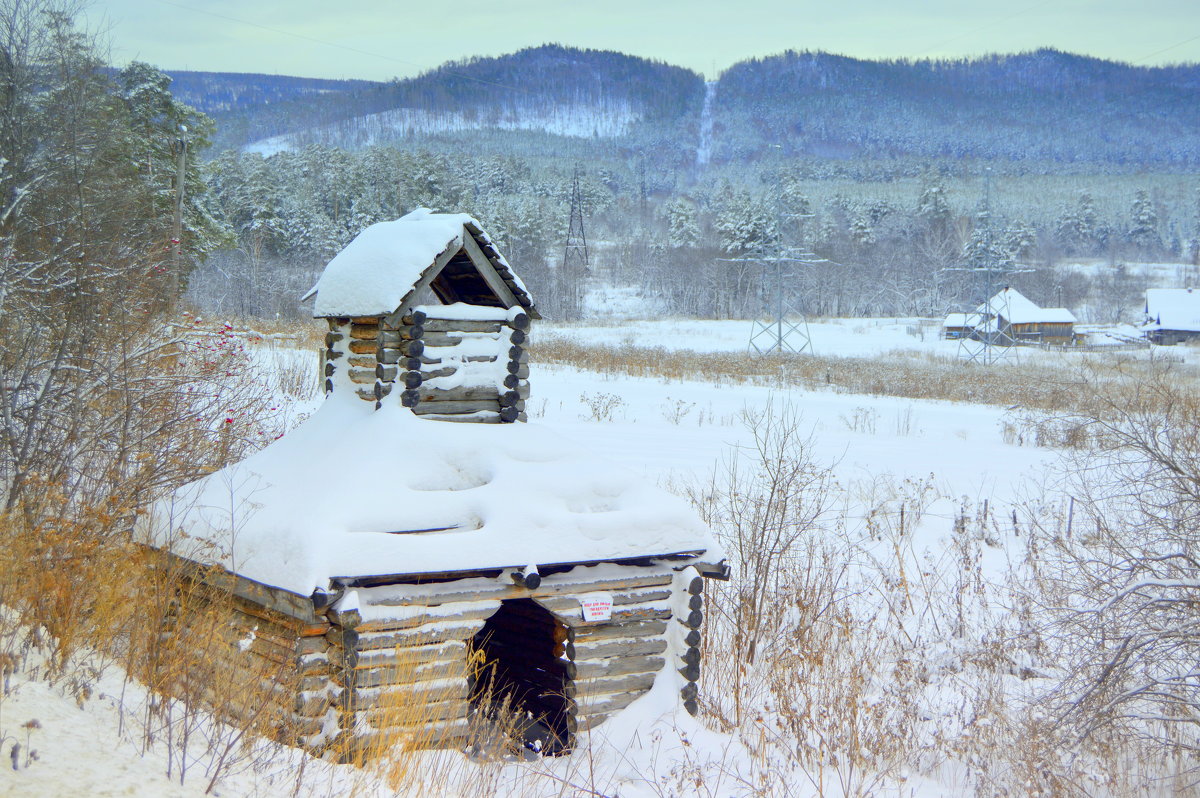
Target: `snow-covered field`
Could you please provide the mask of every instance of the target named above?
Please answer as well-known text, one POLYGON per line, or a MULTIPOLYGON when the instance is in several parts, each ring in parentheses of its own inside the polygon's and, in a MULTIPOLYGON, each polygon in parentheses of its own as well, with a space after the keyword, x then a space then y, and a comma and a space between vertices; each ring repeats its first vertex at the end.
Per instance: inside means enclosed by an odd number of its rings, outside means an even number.
MULTIPOLYGON (((529 420, 552 428, 582 448, 669 489, 700 485, 755 440, 745 418, 766 412, 796 414, 810 458, 833 471, 852 535, 860 535, 884 485, 923 484, 925 508, 905 541, 913 563, 940 561, 961 508, 988 501, 998 518, 1006 515, 1008 507, 1038 493, 1053 451, 1007 442, 1005 408, 814 391, 607 376, 533 363, 529 420)), ((452 766, 464 790, 488 789, 498 795, 748 795, 754 757, 735 737, 708 730, 673 707, 673 697, 652 692, 602 728, 570 758, 529 763, 475 764, 461 758, 452 766)), ((121 733, 115 704, 122 687, 112 673, 98 681, 92 696, 78 702, 63 685, 49 686, 28 669, 13 677, 11 690, 0 702, 0 736, 3 740, 0 795, 201 795, 208 784, 202 773, 191 774, 182 786, 167 781, 165 754, 157 748, 141 753, 128 726, 121 733), (22 745, 18 770, 9 767, 8 753, 16 740, 22 745), (37 759, 25 765, 25 751, 37 750, 37 759), (29 731, 22 725, 36 719, 40 727, 29 731)), ((296 754, 275 753, 219 782, 213 795, 391 794, 386 786, 348 767, 309 762, 298 776, 296 754)), ((937 328, 915 319, 823 321, 809 325, 813 349, 820 355, 866 356, 906 349, 955 355, 957 343, 938 340, 937 328)), ((747 322, 668 321, 628 322, 609 327, 557 327, 547 332, 593 342, 623 342, 736 353, 746 352, 749 329, 747 322)), ((945 796, 964 794, 961 770, 942 766, 934 778, 885 778, 871 784, 874 795, 945 796)), ((777 795, 841 795, 843 789, 813 773, 775 772, 777 795)), ((1010 536, 992 542, 980 560, 984 578, 1000 580, 1024 544, 1015 527, 1010 536)))

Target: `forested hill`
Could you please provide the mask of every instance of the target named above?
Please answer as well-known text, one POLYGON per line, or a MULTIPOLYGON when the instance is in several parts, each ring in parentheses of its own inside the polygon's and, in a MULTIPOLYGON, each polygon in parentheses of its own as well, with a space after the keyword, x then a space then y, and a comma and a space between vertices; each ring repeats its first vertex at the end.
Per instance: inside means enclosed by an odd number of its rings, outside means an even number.
POLYGON ((263 74, 184 71, 169 72, 172 79, 170 90, 176 99, 210 115, 240 109, 255 109, 295 99, 307 102, 326 94, 360 91, 381 85, 377 82, 361 80, 334 80, 263 74))
POLYGON ((315 143, 353 148, 389 141, 452 134, 491 147, 562 148, 544 134, 559 134, 583 143, 617 143, 625 151, 674 167, 695 163, 701 128, 712 132, 707 161, 715 164, 797 157, 832 159, 976 159, 1023 163, 1037 169, 1079 168, 1085 164, 1120 170, 1135 168, 1191 169, 1200 166, 1200 66, 1140 67, 1048 50, 957 61, 867 61, 824 53, 794 52, 739 63, 723 73, 712 95, 710 128, 700 122, 705 93, 703 78, 690 70, 618 53, 547 45, 499 57, 452 62, 411 79, 377 83, 202 73, 175 73, 178 97, 213 114, 218 124, 217 150, 254 144, 263 152, 315 143), (484 130, 507 131, 508 139, 482 138, 484 130))
MULTIPOLYGON (((324 143, 355 146, 410 134, 494 126, 603 136, 626 132, 630 125, 645 122, 669 126, 688 115, 698 114, 704 91, 702 78, 689 70, 616 52, 567 48, 556 45, 545 45, 504 56, 451 62, 411 79, 354 86, 319 86, 322 93, 313 95, 309 86, 297 86, 290 97, 264 104, 212 110, 219 127, 217 148, 242 146, 255 141, 284 134, 300 134, 303 140, 321 139, 324 143)), ((197 73, 172 73, 181 77, 197 73)), ((215 84, 211 95, 220 93, 215 84)))
POLYGON ((793 52, 739 63, 721 75, 715 99, 714 160, 741 160, 775 150, 784 155, 810 155, 841 158, 906 156, 1018 160, 1065 163, 1085 162, 1158 166, 1194 166, 1200 164, 1200 65, 1157 68, 1138 67, 1045 49, 1030 53, 951 61, 867 61, 823 53, 793 52))

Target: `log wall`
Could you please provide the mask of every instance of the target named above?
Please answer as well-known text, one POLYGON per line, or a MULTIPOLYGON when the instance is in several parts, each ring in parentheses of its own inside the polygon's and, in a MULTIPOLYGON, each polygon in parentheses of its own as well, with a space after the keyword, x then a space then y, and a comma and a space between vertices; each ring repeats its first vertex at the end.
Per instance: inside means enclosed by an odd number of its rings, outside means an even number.
MULTIPOLYGON (((235 675, 228 685, 254 683, 254 689, 237 693, 253 699, 232 705, 220 686, 199 698, 237 718, 263 712, 262 703, 269 703, 276 738, 353 761, 382 753, 381 747, 399 742, 414 748, 464 747, 476 741, 480 723, 472 711, 471 694, 481 663, 472 640, 507 599, 531 599, 550 613, 561 628, 552 656, 562 661, 565 725, 570 734, 594 727, 647 692, 660 676, 676 680, 684 707, 696 712, 702 593, 702 580, 692 568, 678 573, 670 567, 600 565, 548 575, 534 588, 516 583, 507 571, 498 577, 356 588, 359 609, 313 611, 312 600, 218 571, 205 578, 220 598, 214 603, 187 602, 169 633, 179 640, 205 639, 202 628, 216 610, 225 618, 223 644, 196 651, 194 659, 208 669, 235 675), (613 598, 610 619, 584 621, 580 598, 602 592, 613 598)), ((514 632, 521 630, 520 602, 510 602, 507 625, 514 632)), ((506 642, 512 662, 520 662, 519 634, 506 642)), ((545 615, 530 618, 530 625, 545 623, 545 615)))
POLYGON ((400 403, 418 415, 436 420, 487 423, 508 423, 526 420, 526 401, 530 395, 527 345, 530 317, 523 311, 489 320, 444 319, 418 308, 385 317, 328 318, 329 327, 321 360, 326 393, 334 391, 340 382, 347 382, 359 397, 380 407, 384 399, 396 391, 400 403))

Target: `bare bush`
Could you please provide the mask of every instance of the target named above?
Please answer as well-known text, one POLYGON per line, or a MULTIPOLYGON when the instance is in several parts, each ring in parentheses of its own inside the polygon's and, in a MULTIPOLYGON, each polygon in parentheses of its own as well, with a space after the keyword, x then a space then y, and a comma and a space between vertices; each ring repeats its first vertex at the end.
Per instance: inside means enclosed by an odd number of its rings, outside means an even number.
POLYGON ((1065 745, 1110 744, 1114 738, 1142 742, 1146 756, 1165 760, 1187 755, 1192 772, 1200 743, 1200 623, 1195 608, 1200 595, 1200 431, 1200 403, 1191 384, 1172 365, 1159 365, 1145 380, 1123 382, 1097 381, 1089 384, 1081 411, 1044 417, 1042 427, 1073 429, 1084 445, 1066 449, 1058 472, 1073 501, 1070 514, 1040 521, 1036 528, 1043 552, 1037 594, 1047 621, 1045 637, 1064 675, 1047 703, 1060 725, 1065 745))

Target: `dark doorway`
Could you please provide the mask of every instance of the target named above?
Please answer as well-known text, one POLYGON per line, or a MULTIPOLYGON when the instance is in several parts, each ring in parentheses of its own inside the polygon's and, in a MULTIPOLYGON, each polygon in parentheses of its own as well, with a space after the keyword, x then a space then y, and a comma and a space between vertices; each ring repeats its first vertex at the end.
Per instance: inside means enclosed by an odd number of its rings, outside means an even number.
POLYGON ((572 701, 568 696, 571 681, 568 661, 562 658, 568 629, 548 611, 530 599, 510 599, 503 602, 472 640, 474 671, 470 699, 477 716, 510 734, 513 743, 544 755, 568 754, 573 743, 570 727, 572 701))

